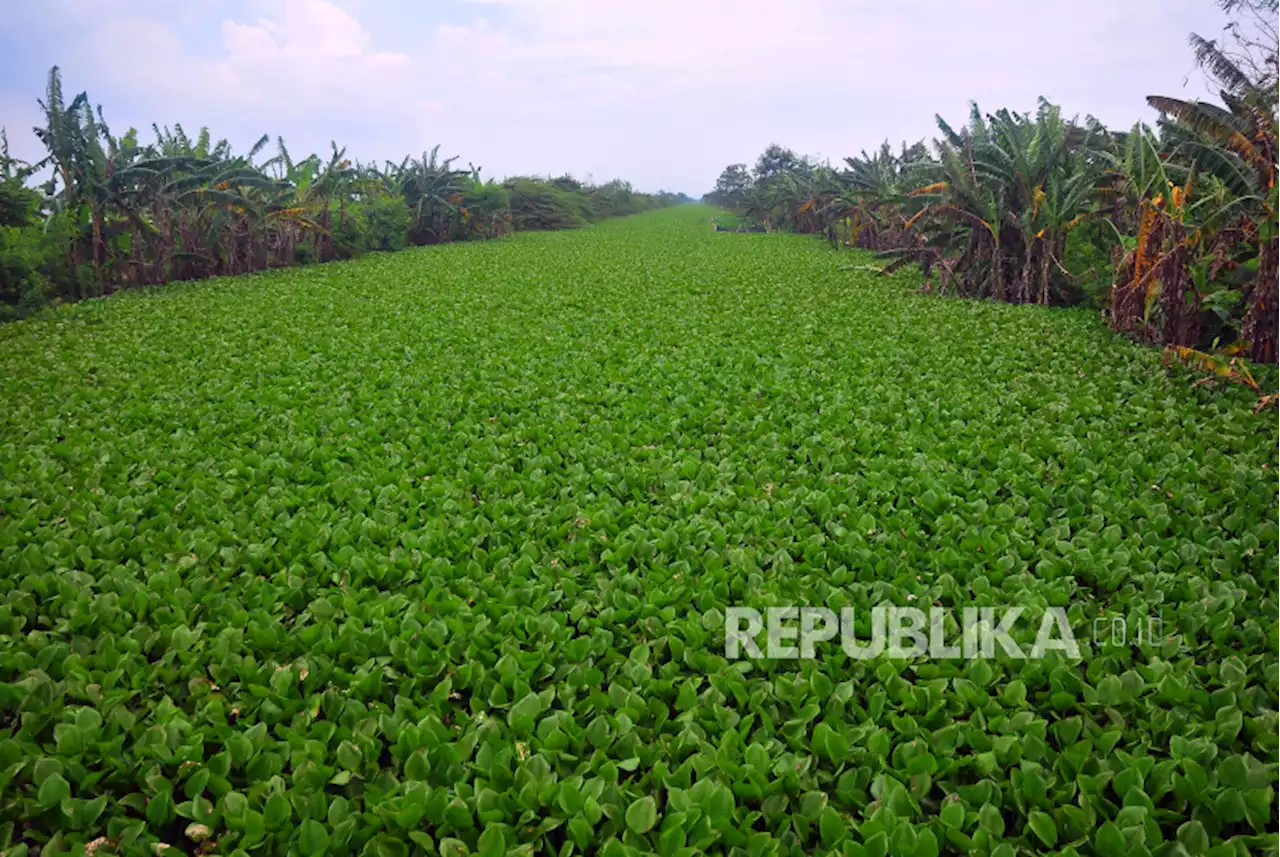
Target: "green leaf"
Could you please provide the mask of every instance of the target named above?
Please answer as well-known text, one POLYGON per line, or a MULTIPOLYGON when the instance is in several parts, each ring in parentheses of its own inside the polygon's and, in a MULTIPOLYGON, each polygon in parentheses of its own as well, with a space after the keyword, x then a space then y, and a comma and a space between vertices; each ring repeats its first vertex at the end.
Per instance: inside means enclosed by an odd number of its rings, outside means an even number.
POLYGON ((847 835, 847 826, 833 807, 827 806, 819 817, 819 827, 820 835, 824 845, 830 847, 836 844, 847 835))
POLYGON ((998 809, 990 803, 986 803, 979 810, 978 815, 979 827, 997 837, 1003 836, 1005 829, 1004 817, 998 809))
POLYGON ((656 824, 658 817, 656 803, 653 797, 646 796, 631 803, 626 812, 625 817, 626 823, 629 829, 638 834, 643 834, 647 832, 656 824))
POLYGON ((1100 826, 1094 835, 1095 850, 1103 857, 1124 857, 1128 852, 1128 847, 1122 834, 1117 826, 1112 821, 1107 821, 1100 826))
POLYGON ((273 792, 266 800, 264 806, 264 817, 267 827, 274 829, 279 829, 290 821, 293 813, 286 797, 281 792, 273 792))
POLYGON ((816 753, 827 760, 837 763, 847 760, 850 750, 850 744, 847 739, 824 722, 820 722, 815 727, 812 742, 813 748, 816 753))
POLYGON ((446 837, 439 840, 440 857, 465 857, 470 854, 470 850, 464 842, 455 838, 446 837))
POLYGON ((919 828, 916 845, 914 851, 914 857, 937 857, 940 853, 940 847, 936 837, 930 829, 926 828, 919 828))
POLYGON ((70 785, 60 773, 54 773, 44 780, 38 791, 38 801, 44 807, 49 808, 57 805, 70 796, 71 792, 70 785))
POLYGON ((1177 840, 1185 849, 1188 855, 1194 856, 1208 854, 1211 842, 1208 835, 1201 822, 1193 820, 1182 824, 1177 831, 1177 840))
POLYGON ((340 765, 345 768, 352 771, 358 770, 362 764, 362 756, 358 747, 353 743, 349 741, 343 741, 339 746, 337 750, 337 758, 340 765))
POLYGON ((430 766, 426 749, 421 749, 414 752, 406 761, 404 771, 406 779, 413 781, 424 781, 428 779, 430 772, 430 766))
POLYGON ((470 809, 466 803, 460 799, 456 798, 449 801, 445 809, 445 819, 455 830, 465 830, 474 827, 474 819, 470 809))
POLYGON ((723 786, 713 785, 709 792, 704 804, 703 808, 711 822, 717 829, 724 829, 732 825, 735 808, 735 802, 732 792, 723 786))
POLYGON ((1045 845, 1051 848, 1057 845, 1058 837, 1057 826, 1052 817, 1046 813, 1038 811, 1031 811, 1028 815, 1028 826, 1045 845))
POLYGON ((506 852, 505 836, 500 825, 488 825, 481 834, 478 841, 478 854, 482 857, 502 857, 506 852))
POLYGON ((146 816, 149 823, 153 828, 161 827, 173 821, 176 815, 176 809, 172 795, 172 787, 166 783, 156 794, 152 796, 146 804, 146 816))
POLYGON ((313 819, 305 819, 299 829, 299 844, 303 851, 310 855, 321 855, 327 852, 329 845, 329 833, 321 823, 313 819))
POLYGON ((527 735, 532 732, 535 719, 541 710, 541 701, 536 693, 528 693, 513 706, 508 714, 508 725, 519 735, 527 735))

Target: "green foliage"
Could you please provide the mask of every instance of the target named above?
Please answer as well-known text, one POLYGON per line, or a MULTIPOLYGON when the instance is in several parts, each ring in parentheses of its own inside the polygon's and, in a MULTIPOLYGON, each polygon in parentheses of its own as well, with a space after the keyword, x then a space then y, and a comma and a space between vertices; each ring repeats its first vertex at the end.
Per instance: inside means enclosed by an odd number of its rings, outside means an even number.
POLYGON ((613 180, 601 185, 590 189, 592 218, 597 220, 617 216, 624 216, 648 210, 660 204, 669 204, 657 197, 635 192, 629 183, 622 180, 613 180))
POLYGON ((340 256, 347 258, 366 252, 403 250, 407 245, 407 238, 412 222, 412 213, 402 197, 387 195, 375 192, 351 206, 334 227, 334 241, 340 256))
POLYGON ((0 226, 0 320, 5 320, 5 312, 23 316, 43 304, 46 286, 41 270, 45 260, 45 245, 37 229, 29 227, 0 226))
POLYGON ((708 203, 732 210, 740 209, 745 203, 746 197, 751 188, 752 178, 745 164, 734 164, 726 167, 718 178, 714 190, 705 197, 708 203))
MULTIPOLYGON (((49 245, 34 224, 38 214, 39 196, 15 178, 0 177, 0 321, 24 315, 43 305, 47 286, 42 270, 45 266, 49 245)), ((2 153, 7 159, 7 144, 2 153)))
POLYGON ((851 273, 823 245, 795 235, 716 235, 705 207, 689 207, 501 242, 426 249, 118 295, 65 308, 0 329, 0 850, 54 855, 107 836, 100 853, 196 853, 202 840, 223 854, 1042 854, 1260 854, 1273 847, 1277 745, 1277 426, 1241 388, 1191 389, 1151 370, 1156 356, 1105 329, 1095 313, 921 297, 914 277, 851 273), (832 640, 810 661, 728 663, 722 655, 726 607, 811 604, 860 610, 890 600, 920 604, 1068 605, 1084 660, 849 660, 832 640), (1161 639, 1091 646, 1095 617, 1165 618, 1161 639))
POLYGON ((1062 261, 1063 268, 1072 278, 1071 287, 1078 291, 1080 302, 1087 306, 1100 308, 1107 304, 1114 277, 1112 254, 1115 246, 1115 238, 1110 226, 1098 220, 1092 220, 1074 229, 1065 245, 1062 261))
POLYGON ((39 194, 24 186, 18 179, 0 179, 0 228, 29 226, 37 220, 39 207, 39 194))
POLYGON ((68 235, 75 230, 66 214, 55 214, 45 222, 21 226, 0 226, 0 321, 24 317, 42 308, 49 299, 93 297, 101 293, 90 265, 78 264, 67 257, 68 235))
MULTIPOLYGON (((133 128, 118 137, 111 133, 100 107, 95 110, 85 92, 65 100, 60 71, 52 68, 42 107, 45 125, 34 130, 49 154, 39 165, 22 164, 9 156, 7 139, 0 128, 0 228, 32 229, 36 220, 46 221, 42 236, 6 234, 0 247, 0 319, 25 314, 47 298, 79 299, 126 287, 219 276, 351 257, 365 251, 505 235, 513 228, 507 188, 480 179, 479 168, 454 169, 455 157, 440 159, 438 147, 383 168, 353 162, 335 142, 329 154, 295 158, 279 137, 274 156, 258 161, 270 138, 264 135, 245 154, 235 154, 227 140, 214 140, 207 127, 191 138, 180 125, 153 128, 155 141, 144 145, 133 128), (52 171, 43 197, 22 185, 42 166, 52 171)), ((623 181, 592 188, 566 176, 546 184, 552 195, 526 194, 519 200, 528 229, 572 228, 594 219, 681 202, 674 194, 637 194, 623 181)))
POLYGON ((508 233, 513 229, 510 205, 510 193, 506 187, 494 181, 483 182, 474 177, 461 191, 460 219, 457 227, 462 237, 495 238, 508 233))
POLYGON ((407 159, 395 175, 405 202, 412 214, 408 240, 414 244, 434 244, 447 240, 451 224, 457 218, 461 192, 467 185, 467 172, 453 169, 452 164, 457 158, 438 159, 438 145, 419 159, 407 159))
POLYGON ((509 180, 506 184, 513 224, 517 231, 535 230, 571 229, 585 226, 592 213, 590 197, 580 188, 569 187, 562 178, 560 186, 548 181, 523 177, 509 180))
POLYGON ((361 203, 357 208, 357 213, 364 219, 365 237, 365 249, 371 251, 396 251, 406 248, 406 236, 411 223, 411 213, 404 200, 398 197, 377 195, 361 203))
POLYGON ((1042 98, 1033 116, 1005 109, 985 114, 973 103, 967 122, 957 130, 940 117, 932 154, 922 141, 893 156, 887 142, 876 154, 845 159, 849 168, 836 172, 772 143, 749 173, 744 163, 727 166, 707 200, 764 222, 765 228, 822 234, 834 245, 879 250, 889 262, 888 273, 911 262, 921 265, 926 290, 1017 303, 1072 305, 1085 303, 1104 309, 1113 327, 1142 341, 1175 348, 1223 348, 1226 354, 1246 353, 1255 363, 1275 363, 1278 355, 1280 255, 1276 170, 1278 160, 1274 2, 1227 2, 1226 42, 1190 36, 1199 65, 1220 85, 1220 104, 1149 95, 1147 104, 1161 113, 1158 134, 1139 122, 1127 133, 1110 132, 1094 118, 1064 120, 1059 108, 1042 98))

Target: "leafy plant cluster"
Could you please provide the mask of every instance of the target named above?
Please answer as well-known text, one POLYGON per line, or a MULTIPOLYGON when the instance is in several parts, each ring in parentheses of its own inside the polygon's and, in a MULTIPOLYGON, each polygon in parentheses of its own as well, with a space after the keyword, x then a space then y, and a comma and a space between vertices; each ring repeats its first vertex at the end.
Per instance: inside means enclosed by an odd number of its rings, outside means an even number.
POLYGON ((280 270, 87 301, 0 329, 0 847, 4 854, 449 855, 990 855, 1237 855, 1274 852, 1277 767, 1277 429, 1242 388, 1196 389, 1151 370, 1158 356, 1106 330, 1091 312, 933 299, 912 293, 913 278, 844 271, 823 245, 793 234, 725 235, 705 228, 712 209, 688 205, 594 226, 280 270), (1067 607, 1084 659, 853 660, 833 640, 807 661, 725 661, 723 629, 728 606, 853 607, 861 636, 870 606, 1025 606, 1014 636, 1026 650, 1046 606, 1067 607), (1115 645, 1093 638, 1094 620, 1163 618, 1161 635, 1115 645))
POLYGON ((49 154, 40 164, 20 164, 0 149, 0 319, 25 314, 51 299, 70 300, 104 294, 122 288, 348 258, 364 252, 398 250, 407 246, 499 237, 518 229, 557 229, 688 200, 677 193, 644 194, 619 180, 596 186, 571 179, 513 178, 503 182, 482 179, 479 168, 459 169, 435 150, 381 166, 353 161, 335 142, 330 153, 295 159, 279 137, 274 157, 260 157, 270 140, 265 135, 245 154, 235 154, 227 140, 214 141, 206 128, 193 139, 181 128, 154 127, 155 142, 143 144, 134 129, 117 138, 83 92, 67 102, 58 69, 53 68, 42 102, 46 125, 35 130, 49 154), (43 168, 51 175, 38 189, 27 184, 43 168))
POLYGON ((1224 0, 1235 37, 1213 41, 1191 36, 1197 60, 1220 89, 1220 104, 1153 96, 1147 100, 1161 114, 1155 129, 1140 122, 1127 132, 1110 131, 1093 118, 1065 120, 1058 108, 1043 99, 1033 115, 1003 109, 987 115, 974 105, 966 124, 957 130, 938 116, 941 137, 893 151, 887 143, 877 152, 847 159, 839 170, 772 144, 751 171, 742 163, 725 168, 708 200, 762 221, 769 228, 824 234, 834 243, 877 250, 901 264, 919 262, 929 287, 941 292, 1018 303, 1090 304, 1104 309, 1113 327, 1146 342, 1197 349, 1217 349, 1267 364, 1277 361, 1277 247, 1277 147, 1275 0, 1224 0), (1241 34, 1243 21, 1267 34, 1263 44, 1241 34))

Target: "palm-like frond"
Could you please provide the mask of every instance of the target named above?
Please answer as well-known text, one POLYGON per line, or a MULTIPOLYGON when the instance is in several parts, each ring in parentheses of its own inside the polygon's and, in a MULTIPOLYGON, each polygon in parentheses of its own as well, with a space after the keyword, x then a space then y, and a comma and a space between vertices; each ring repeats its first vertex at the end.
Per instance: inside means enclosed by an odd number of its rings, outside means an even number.
POLYGON ((1198 64, 1207 69, 1219 80, 1223 82, 1230 93, 1237 96, 1256 95, 1256 88, 1246 73, 1219 48, 1215 41, 1205 39, 1194 33, 1189 36, 1189 42, 1195 53, 1198 64))

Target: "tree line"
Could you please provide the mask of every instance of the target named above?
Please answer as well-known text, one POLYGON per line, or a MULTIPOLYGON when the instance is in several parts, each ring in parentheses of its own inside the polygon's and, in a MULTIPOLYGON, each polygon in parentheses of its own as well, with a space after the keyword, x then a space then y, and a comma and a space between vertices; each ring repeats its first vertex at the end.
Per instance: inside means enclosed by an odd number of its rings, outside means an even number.
POLYGON ((772 144, 750 169, 743 163, 727 166, 707 200, 773 229, 822 234, 835 244, 879 251, 887 262, 886 273, 913 262, 923 269, 927 290, 1018 303, 1098 305, 1113 327, 1146 342, 1171 347, 1170 353, 1248 382, 1253 378, 1230 361, 1238 354, 1256 362, 1277 362, 1277 91, 1276 0, 1221 0, 1230 20, 1223 40, 1189 37, 1198 63, 1219 91, 1220 103, 1151 96, 1147 103, 1159 113, 1154 127, 1141 122, 1124 131, 1109 130, 1093 117, 1069 119, 1044 98, 1032 114, 1002 109, 988 114, 973 104, 966 123, 957 129, 938 116, 939 138, 849 157, 839 169, 772 144))
POLYGON ((144 144, 135 129, 113 136, 102 112, 83 92, 67 101, 57 67, 49 72, 41 127, 33 129, 48 154, 35 164, 10 158, 7 139, 0 130, 0 320, 27 314, 50 301, 84 299, 128 287, 249 272, 269 268, 349 258, 370 251, 395 251, 409 246, 498 237, 517 230, 562 229, 690 200, 681 193, 640 193, 622 179, 596 185, 566 175, 558 178, 519 176, 500 181, 482 178, 481 169, 439 156, 439 147, 396 163, 360 163, 334 142, 329 153, 294 158, 282 138, 261 137, 246 153, 235 153, 227 140, 214 140, 206 127, 192 138, 180 127, 152 127, 154 140, 144 144))

